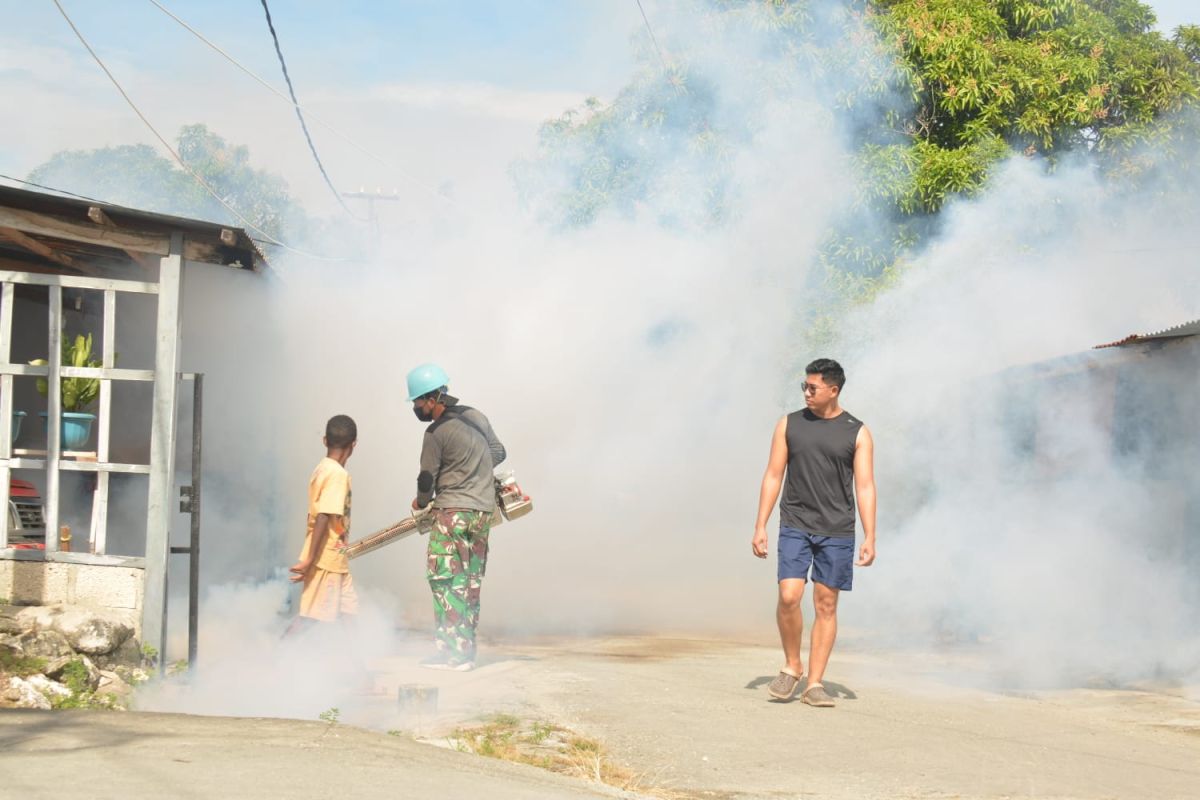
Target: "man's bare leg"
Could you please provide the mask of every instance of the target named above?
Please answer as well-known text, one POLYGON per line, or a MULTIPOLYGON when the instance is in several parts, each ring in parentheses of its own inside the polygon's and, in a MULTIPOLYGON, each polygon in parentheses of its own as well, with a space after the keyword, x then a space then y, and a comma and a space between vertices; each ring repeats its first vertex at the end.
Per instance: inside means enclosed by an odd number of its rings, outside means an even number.
POLYGON ((814 581, 813 599, 815 614, 815 619, 811 637, 811 645, 809 663, 810 671, 806 686, 820 684, 834 645, 837 633, 837 607, 839 592, 835 589, 814 581))
POLYGON ((803 667, 800 653, 803 629, 803 618, 801 603, 806 583, 805 579, 784 579, 779 582, 779 596, 777 608, 777 621, 784 653, 788 668, 797 676, 803 676, 803 667))

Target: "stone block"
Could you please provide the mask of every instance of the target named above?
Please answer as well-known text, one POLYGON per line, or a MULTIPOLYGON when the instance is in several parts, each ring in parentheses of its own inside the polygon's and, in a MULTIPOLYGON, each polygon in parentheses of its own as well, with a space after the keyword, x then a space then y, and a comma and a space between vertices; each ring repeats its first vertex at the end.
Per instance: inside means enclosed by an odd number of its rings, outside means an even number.
POLYGON ((135 612, 140 616, 144 570, 128 567, 74 564, 70 565, 76 570, 74 577, 74 595, 70 602, 113 609, 122 609, 135 612))
POLYGON ((70 591, 71 573, 70 564, 33 561, 10 561, 12 574, 10 603, 22 605, 52 604, 66 602, 70 591))

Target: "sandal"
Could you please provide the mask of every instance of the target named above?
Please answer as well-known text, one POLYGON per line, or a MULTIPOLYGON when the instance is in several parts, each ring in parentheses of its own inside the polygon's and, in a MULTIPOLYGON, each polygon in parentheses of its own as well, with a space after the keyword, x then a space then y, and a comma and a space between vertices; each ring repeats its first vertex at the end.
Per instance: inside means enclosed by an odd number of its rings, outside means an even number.
POLYGON ((779 673, 770 683, 767 688, 770 695, 775 698, 781 700, 791 700, 800 682, 802 676, 796 675, 790 671, 785 666, 779 673))
POLYGON ((836 705, 832 697, 829 695, 821 684, 814 684, 805 689, 801 695, 801 702, 816 707, 833 707, 836 705))

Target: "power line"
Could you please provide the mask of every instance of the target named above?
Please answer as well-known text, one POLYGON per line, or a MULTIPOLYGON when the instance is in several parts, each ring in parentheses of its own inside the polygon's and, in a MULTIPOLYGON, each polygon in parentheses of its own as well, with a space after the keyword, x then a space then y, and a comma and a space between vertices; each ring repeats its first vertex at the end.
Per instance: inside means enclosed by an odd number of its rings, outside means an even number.
POLYGON ((0 179, 3 179, 49 191, 93 202, 103 203, 107 205, 117 205, 117 204, 95 198, 29 181, 0 173, 0 179))
POLYGON ((289 251, 313 259, 335 261, 342 261, 346 259, 328 257, 310 253, 287 245, 255 225, 217 193, 210 184, 188 165, 183 160, 172 146, 157 130, 132 100, 115 77, 90 45, 69 16, 59 0, 52 0, 59 11, 80 41, 137 116, 180 166, 205 190, 249 229, 261 235, 265 241, 289 251))
POLYGON ((308 129, 291 81, 281 47, 271 16, 267 0, 261 0, 266 19, 294 109, 301 126, 305 138, 323 179, 340 206, 352 218, 358 221, 363 221, 352 213, 333 184, 318 154, 308 129))
POLYGON ((308 109, 295 102, 269 82, 243 64, 192 26, 168 9, 158 0, 148 0, 157 8, 189 32, 240 70, 281 99, 299 109, 304 109, 308 119, 318 124, 375 161, 401 175, 415 185, 445 202, 456 205, 455 201, 428 185, 401 167, 389 161, 348 136, 308 109))
POLYGON ((669 74, 671 70, 657 41, 642 4, 641 0, 636 0, 637 5, 654 48, 657 53, 665 71, 669 74))

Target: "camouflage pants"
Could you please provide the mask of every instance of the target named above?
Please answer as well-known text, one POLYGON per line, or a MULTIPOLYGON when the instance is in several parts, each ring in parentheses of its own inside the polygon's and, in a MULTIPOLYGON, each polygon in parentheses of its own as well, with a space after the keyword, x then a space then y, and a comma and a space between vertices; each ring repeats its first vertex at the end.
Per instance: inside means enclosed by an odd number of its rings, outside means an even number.
POLYGON ((481 582, 485 574, 491 514, 485 512, 434 509, 434 524, 429 536, 427 556, 427 579, 432 590, 436 630, 436 647, 453 661, 472 661, 475 657, 475 633, 479 618, 481 582))

